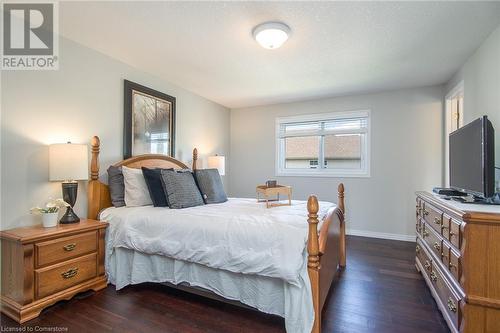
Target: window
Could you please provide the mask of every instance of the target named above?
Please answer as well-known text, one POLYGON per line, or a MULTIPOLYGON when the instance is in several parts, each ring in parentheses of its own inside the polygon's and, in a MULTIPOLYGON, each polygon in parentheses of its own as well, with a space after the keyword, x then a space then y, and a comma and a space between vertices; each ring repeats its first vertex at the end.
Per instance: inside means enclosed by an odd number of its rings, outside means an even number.
POLYGON ((445 97, 445 106, 446 110, 445 115, 446 130, 445 137, 445 182, 445 186, 449 186, 449 134, 463 126, 463 122, 464 110, 463 106, 464 104, 464 85, 463 81, 455 86, 445 97))
POLYGON ((369 177, 369 143, 370 111, 354 111, 356 112, 334 113, 277 118, 276 123, 276 143, 277 147, 276 164, 276 176, 321 176, 344 177, 369 177))

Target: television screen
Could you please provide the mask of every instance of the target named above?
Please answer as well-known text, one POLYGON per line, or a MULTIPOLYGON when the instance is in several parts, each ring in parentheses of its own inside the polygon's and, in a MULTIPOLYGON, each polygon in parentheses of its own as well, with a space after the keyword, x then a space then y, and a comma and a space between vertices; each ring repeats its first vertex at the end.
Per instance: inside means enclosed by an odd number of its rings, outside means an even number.
POLYGON ((482 197, 489 197, 494 195, 494 133, 492 125, 485 115, 476 120, 451 133, 449 137, 450 169, 450 184, 452 188, 482 197))

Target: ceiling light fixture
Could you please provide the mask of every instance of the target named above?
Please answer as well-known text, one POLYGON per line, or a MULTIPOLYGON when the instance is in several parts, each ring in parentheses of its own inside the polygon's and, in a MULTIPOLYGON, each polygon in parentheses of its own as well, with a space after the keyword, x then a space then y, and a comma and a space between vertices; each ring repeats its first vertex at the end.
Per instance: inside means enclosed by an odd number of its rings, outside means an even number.
POLYGON ((278 22, 267 22, 261 24, 257 26, 253 29, 253 36, 258 43, 263 47, 267 49, 274 49, 278 48, 284 44, 288 38, 291 31, 289 27, 286 24, 278 22))

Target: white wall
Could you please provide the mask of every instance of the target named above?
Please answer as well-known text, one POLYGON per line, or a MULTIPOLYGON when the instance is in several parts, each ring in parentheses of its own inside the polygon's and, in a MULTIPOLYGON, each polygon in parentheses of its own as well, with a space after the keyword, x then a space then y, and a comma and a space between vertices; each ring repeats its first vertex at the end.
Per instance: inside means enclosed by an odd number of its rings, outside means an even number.
POLYGON ((442 86, 435 86, 365 95, 341 97, 328 99, 231 110, 230 191, 231 196, 255 197, 255 185, 264 183, 267 179, 276 179, 281 183, 293 186, 293 198, 298 199, 306 199, 309 194, 317 194, 320 200, 336 201, 336 187, 339 182, 344 182, 346 190, 346 208, 348 216, 348 231, 359 234, 367 232, 374 236, 410 238, 414 236, 415 212, 415 200, 414 191, 419 190, 429 190, 442 182, 442 86), (371 109, 371 178, 275 177, 275 118, 282 116, 352 110, 371 109))
MULTIPOLYGON (((483 115, 487 115, 495 130, 495 148, 496 166, 500 168, 500 26, 497 27, 446 85, 445 92, 446 93, 463 80, 464 84, 464 124, 465 124, 483 115)), ((497 181, 500 177, 497 170, 497 181)))
MULTIPOLYGON (((48 183, 48 144, 70 140, 75 143, 89 143, 91 136, 98 135, 101 139, 101 173, 105 172, 107 166, 122 159, 123 111, 123 80, 127 79, 177 97, 176 130, 176 158, 190 163, 192 147, 198 147, 201 157, 215 153, 229 155, 229 133, 230 117, 228 109, 174 85, 61 37, 60 44, 60 69, 56 71, 7 71, 1 73, 1 171, 2 175, 1 198, 1 228, 6 229, 40 222, 28 214, 30 207, 43 204, 49 197, 61 197, 60 183, 48 183)), ((86 202, 85 183, 81 181, 76 211, 81 217, 86 215, 86 202)), ((224 180, 227 186, 227 176, 224 180)))

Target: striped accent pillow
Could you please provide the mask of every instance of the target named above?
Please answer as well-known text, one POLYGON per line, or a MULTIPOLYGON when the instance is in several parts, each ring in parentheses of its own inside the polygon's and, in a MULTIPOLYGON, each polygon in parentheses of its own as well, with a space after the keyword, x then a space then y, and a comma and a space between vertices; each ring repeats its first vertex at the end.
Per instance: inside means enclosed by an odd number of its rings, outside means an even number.
POLYGON ((169 208, 174 209, 178 209, 204 205, 204 201, 194 179, 193 174, 189 171, 165 170, 161 170, 162 182, 169 208))

